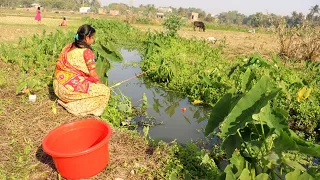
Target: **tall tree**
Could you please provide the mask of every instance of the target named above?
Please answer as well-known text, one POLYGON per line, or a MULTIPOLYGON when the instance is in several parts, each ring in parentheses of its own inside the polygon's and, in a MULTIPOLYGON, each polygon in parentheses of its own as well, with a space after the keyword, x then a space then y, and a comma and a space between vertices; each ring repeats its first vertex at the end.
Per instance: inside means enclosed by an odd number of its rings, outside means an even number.
POLYGON ((313 20, 313 17, 315 14, 319 14, 320 10, 319 5, 316 5, 314 6, 309 9, 310 11, 308 15, 307 14, 307 19, 311 21, 313 20))
POLYGON ((237 12, 239 11, 227 11, 229 12, 224 12, 219 14, 218 17, 220 23, 225 24, 234 24, 241 25, 246 17, 246 16, 240 13, 237 12))
POLYGON ((209 13, 204 20, 208 22, 213 22, 214 20, 214 16, 213 18, 212 14, 209 13))
POLYGON ((185 16, 186 14, 185 9, 181 7, 178 9, 178 15, 181 16, 185 16))

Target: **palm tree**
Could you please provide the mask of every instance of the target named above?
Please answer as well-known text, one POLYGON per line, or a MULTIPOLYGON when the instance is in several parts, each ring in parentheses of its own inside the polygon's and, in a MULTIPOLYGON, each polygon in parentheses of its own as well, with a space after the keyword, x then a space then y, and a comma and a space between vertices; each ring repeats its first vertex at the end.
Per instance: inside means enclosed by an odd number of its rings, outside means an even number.
POLYGON ((311 12, 307 15, 307 19, 309 20, 312 20, 314 15, 315 14, 319 14, 320 10, 319 5, 316 5, 314 6, 309 9, 310 11, 311 12))
POLYGON ((308 10, 310 10, 310 13, 312 13, 312 15, 317 14, 315 13, 319 14, 320 10, 319 5, 314 5, 316 6, 310 7, 312 8, 308 10))

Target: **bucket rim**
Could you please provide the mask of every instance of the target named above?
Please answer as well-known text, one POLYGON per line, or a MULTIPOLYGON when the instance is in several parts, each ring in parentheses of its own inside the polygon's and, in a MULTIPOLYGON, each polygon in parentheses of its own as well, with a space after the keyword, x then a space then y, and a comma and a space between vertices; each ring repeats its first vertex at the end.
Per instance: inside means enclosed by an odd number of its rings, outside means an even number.
POLYGON ((44 138, 42 142, 42 148, 44 152, 53 157, 75 157, 87 154, 95 150, 108 143, 112 133, 112 130, 109 124, 101 120, 97 119, 89 118, 90 119, 86 119, 74 120, 70 122, 65 123, 55 128, 48 133, 44 138), (81 122, 83 122, 84 121, 99 121, 99 123, 103 124, 108 130, 107 134, 104 139, 97 144, 88 149, 87 150, 75 153, 64 153, 56 152, 52 150, 47 146, 47 142, 53 133, 60 130, 60 129, 64 128, 69 125, 81 122))

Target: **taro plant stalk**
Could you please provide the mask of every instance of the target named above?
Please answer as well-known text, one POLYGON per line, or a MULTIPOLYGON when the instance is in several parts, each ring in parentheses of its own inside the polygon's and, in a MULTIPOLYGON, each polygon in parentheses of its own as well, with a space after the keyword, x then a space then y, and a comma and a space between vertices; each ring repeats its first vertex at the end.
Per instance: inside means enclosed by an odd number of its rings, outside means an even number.
POLYGON ((249 81, 250 71, 243 76, 242 86, 243 88, 241 93, 237 93, 233 92, 225 94, 215 105, 212 110, 208 123, 205 129, 205 136, 211 133, 220 125, 221 137, 224 139, 221 146, 229 159, 230 163, 224 170, 227 179, 238 179, 242 180, 255 179, 291 179, 308 178, 312 179, 312 177, 302 165, 295 161, 290 160, 287 156, 290 152, 296 151, 296 152, 312 156, 320 156, 320 146, 306 142, 298 138, 296 134, 288 128, 288 113, 280 108, 273 107, 270 103, 276 96, 281 89, 273 87, 270 78, 264 75, 250 90, 244 89, 252 81, 249 81))

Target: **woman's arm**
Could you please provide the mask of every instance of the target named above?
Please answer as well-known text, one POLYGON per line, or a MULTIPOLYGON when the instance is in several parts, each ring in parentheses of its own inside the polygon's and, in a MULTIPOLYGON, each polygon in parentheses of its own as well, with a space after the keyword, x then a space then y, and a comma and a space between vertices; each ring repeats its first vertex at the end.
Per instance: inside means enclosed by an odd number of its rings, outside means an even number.
POLYGON ((86 49, 84 52, 84 59, 87 66, 89 72, 89 76, 88 80, 89 80, 96 83, 100 83, 100 80, 98 75, 96 71, 96 66, 94 53, 90 49, 86 49))

